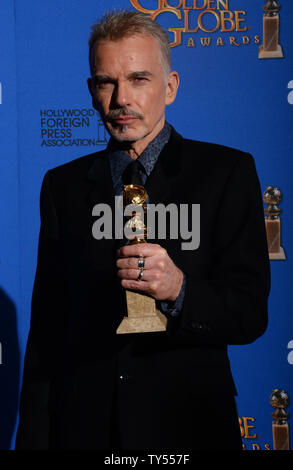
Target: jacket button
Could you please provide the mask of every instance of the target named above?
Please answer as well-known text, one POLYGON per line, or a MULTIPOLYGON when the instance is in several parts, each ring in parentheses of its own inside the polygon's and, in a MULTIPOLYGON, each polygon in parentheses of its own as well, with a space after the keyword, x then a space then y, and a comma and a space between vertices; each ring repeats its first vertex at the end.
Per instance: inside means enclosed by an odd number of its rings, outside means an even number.
POLYGON ((192 328, 195 329, 202 329, 203 327, 200 323, 194 322, 192 324, 192 328))
POLYGON ((122 373, 121 373, 119 377, 120 380, 123 381, 127 380, 131 378, 131 375, 126 372, 122 373))
POLYGON ((202 332, 207 332, 211 331, 211 329, 208 325, 199 323, 197 322, 193 322, 191 326, 192 326, 192 328, 202 332))

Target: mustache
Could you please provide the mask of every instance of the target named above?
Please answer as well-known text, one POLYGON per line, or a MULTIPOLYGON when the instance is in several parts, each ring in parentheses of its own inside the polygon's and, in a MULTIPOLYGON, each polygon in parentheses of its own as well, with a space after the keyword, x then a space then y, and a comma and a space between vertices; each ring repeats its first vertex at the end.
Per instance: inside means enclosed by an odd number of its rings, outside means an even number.
POLYGON ((106 121, 110 121, 120 116, 132 116, 139 119, 143 119, 144 118, 143 114, 136 112, 126 106, 127 107, 123 107, 109 111, 109 113, 105 116, 106 120, 106 121))

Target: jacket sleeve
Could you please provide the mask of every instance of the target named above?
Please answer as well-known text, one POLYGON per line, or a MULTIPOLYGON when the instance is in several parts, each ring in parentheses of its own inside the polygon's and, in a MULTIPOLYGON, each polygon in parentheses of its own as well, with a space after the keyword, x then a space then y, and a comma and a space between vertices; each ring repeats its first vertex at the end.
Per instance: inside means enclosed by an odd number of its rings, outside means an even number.
POLYGON ((64 296, 64 282, 62 278, 61 261, 61 254, 58 239, 58 224, 56 212, 50 190, 49 183, 49 171, 44 178, 41 190, 40 203, 41 223, 39 239, 37 267, 32 298, 30 327, 25 356, 22 388, 20 404, 19 425, 16 440, 16 449, 47 449, 49 445, 50 426, 49 403, 51 381, 58 363, 58 355, 65 307, 64 296))
POLYGON ((241 154, 242 158, 238 159, 226 183, 219 205, 219 209, 214 231, 212 251, 212 260, 210 272, 208 276, 198 278, 191 273, 186 272, 186 287, 183 307, 180 316, 180 330, 200 343, 217 344, 243 344, 252 342, 265 332, 267 325, 268 317, 267 306, 270 287, 270 268, 261 191, 254 161, 250 154, 241 154))

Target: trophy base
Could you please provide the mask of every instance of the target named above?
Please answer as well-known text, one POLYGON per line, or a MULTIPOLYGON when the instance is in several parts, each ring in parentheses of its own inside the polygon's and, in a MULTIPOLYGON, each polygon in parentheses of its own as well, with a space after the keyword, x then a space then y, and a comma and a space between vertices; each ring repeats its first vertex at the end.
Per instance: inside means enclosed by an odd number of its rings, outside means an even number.
POLYGON ((157 309, 155 299, 146 295, 137 292, 126 290, 127 314, 123 319, 121 323, 116 330, 116 334, 145 333, 149 332, 166 331, 167 320, 166 316, 161 313, 159 309, 157 309))
POLYGON ((264 50, 264 48, 262 44, 259 48, 259 52, 258 57, 260 59, 281 58, 285 57, 284 56, 282 48, 280 45, 278 45, 276 50, 272 51, 264 50))
POLYGON ((281 247, 280 246, 280 251, 277 253, 269 253, 269 259, 272 260, 285 260, 287 259, 283 248, 281 247))
POLYGON ((167 318, 159 312, 157 312, 156 316, 134 317, 124 317, 122 321, 116 331, 116 334, 145 333, 150 332, 166 331, 167 318))

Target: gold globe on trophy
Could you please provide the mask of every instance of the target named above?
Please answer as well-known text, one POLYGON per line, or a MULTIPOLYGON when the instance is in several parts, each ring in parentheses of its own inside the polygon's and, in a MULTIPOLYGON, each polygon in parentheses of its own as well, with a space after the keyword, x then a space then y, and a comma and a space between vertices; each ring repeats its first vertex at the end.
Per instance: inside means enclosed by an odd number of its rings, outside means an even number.
POLYGON ((134 215, 130 215, 126 216, 127 221, 125 227, 126 231, 130 234, 132 232, 136 234, 129 243, 130 245, 141 243, 146 243, 147 229, 145 224, 141 217, 141 211, 146 212, 146 202, 148 198, 148 194, 144 187, 139 185, 130 184, 124 186, 123 195, 123 205, 124 211, 127 206, 137 206, 142 210, 134 215))

